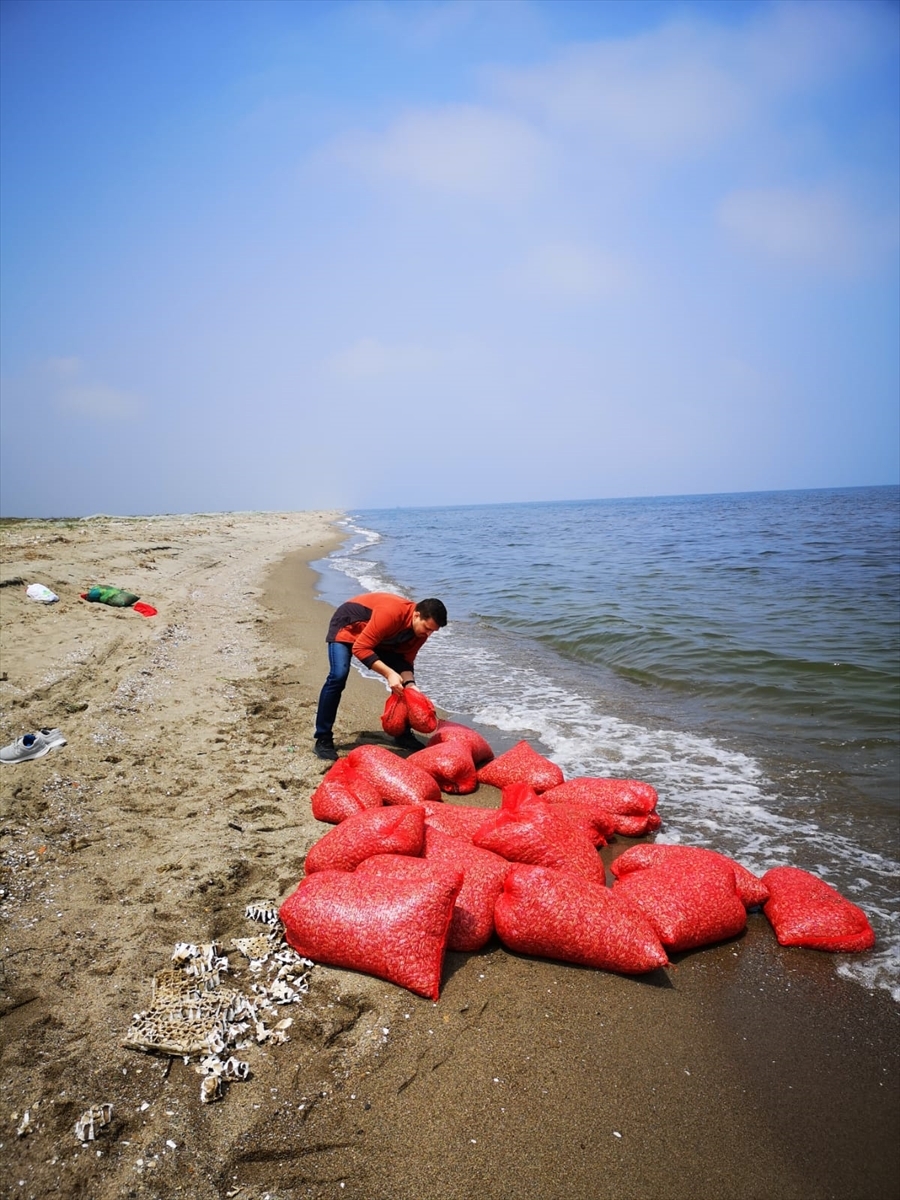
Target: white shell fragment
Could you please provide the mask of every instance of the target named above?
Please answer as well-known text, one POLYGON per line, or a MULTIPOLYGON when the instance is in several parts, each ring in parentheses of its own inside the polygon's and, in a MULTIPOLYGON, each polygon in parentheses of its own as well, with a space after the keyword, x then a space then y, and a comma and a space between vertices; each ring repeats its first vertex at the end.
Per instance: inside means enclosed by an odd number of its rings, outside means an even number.
POLYGON ((223 1098, 227 1083, 248 1079, 251 1065, 229 1053, 259 1044, 277 1045, 287 1041, 291 1018, 274 1021, 277 1006, 299 1002, 309 989, 309 976, 314 964, 287 945, 274 903, 259 901, 247 906, 246 916, 269 926, 268 932, 252 937, 231 939, 234 946, 247 961, 246 968, 254 979, 251 996, 222 982, 222 976, 232 970, 229 960, 217 943, 198 944, 179 942, 172 953, 173 969, 161 971, 153 978, 151 1009, 135 1015, 123 1043, 129 1049, 200 1059, 196 1069, 201 1076, 200 1099, 204 1105, 223 1098))
POLYGON ((83 1113, 75 1125, 75 1136, 81 1142, 94 1141, 104 1127, 110 1124, 113 1109, 111 1103, 104 1103, 90 1108, 83 1113))

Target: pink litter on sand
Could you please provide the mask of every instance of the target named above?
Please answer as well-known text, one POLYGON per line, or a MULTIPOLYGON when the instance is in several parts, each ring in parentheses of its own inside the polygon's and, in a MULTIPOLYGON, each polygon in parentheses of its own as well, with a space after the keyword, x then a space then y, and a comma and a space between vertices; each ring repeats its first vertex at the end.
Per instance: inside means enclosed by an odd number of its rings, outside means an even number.
POLYGON ((346 761, 367 778, 376 786, 387 804, 421 804, 427 801, 441 802, 441 790, 435 779, 425 771, 383 746, 363 745, 355 748, 346 756, 346 761))
POLYGON ((830 952, 856 952, 871 949, 875 943, 875 934, 864 911, 842 896, 838 891, 816 876, 799 868, 785 866, 768 870, 762 877, 762 883, 768 888, 769 896, 763 910, 773 929, 780 944, 786 946, 798 946, 830 952))
POLYGON ((467 745, 472 755, 473 760, 477 767, 495 758, 490 745, 477 731, 458 723, 442 719, 438 721, 436 730, 429 740, 429 746, 447 742, 460 741, 467 745))
POLYGON ((137 601, 131 606, 134 611, 145 617, 151 617, 157 615, 158 610, 152 606, 141 601, 137 601))
POLYGON ((439 870, 410 872, 406 864, 397 870, 322 871, 304 878, 278 910, 287 942, 300 954, 325 965, 360 971, 381 978, 435 1001, 439 999, 442 969, 455 900, 462 883, 462 873, 439 870))
POLYGON ((727 871, 733 871, 736 889, 746 908, 759 907, 768 899, 769 892, 762 880, 733 859, 716 851, 704 848, 654 843, 634 846, 618 857, 611 865, 611 871, 616 878, 621 878, 630 873, 666 863, 689 865, 696 862, 718 865, 727 871))
POLYGON ((380 792, 366 777, 356 770, 344 759, 339 759, 327 772, 311 797, 311 808, 313 816, 321 822, 338 823, 357 812, 383 806, 383 801, 380 792))
POLYGON ((419 804, 366 810, 348 817, 329 831, 310 848, 305 861, 305 871, 307 875, 324 870, 352 871, 363 861, 375 854, 392 853, 421 856, 424 846, 424 810, 419 804))
POLYGON ((639 909, 607 889, 571 872, 515 863, 506 876, 502 893, 495 906, 495 929, 502 943, 515 952, 566 961, 625 974, 640 974, 668 964, 667 955, 651 923, 639 909))
POLYGON ((622 876, 614 884, 612 893, 639 906, 654 927, 663 945, 670 951, 684 951, 726 940, 743 931, 746 926, 746 910, 736 889, 733 871, 702 861, 690 864, 667 862, 622 876))
POLYGON ((442 792, 449 794, 470 794, 476 790, 478 785, 475 765, 470 750, 467 745, 461 742, 448 742, 429 746, 410 755, 406 761, 424 770, 436 780, 442 792))
POLYGON ((560 768, 535 750, 524 740, 478 769, 478 782, 502 788, 518 782, 528 784, 538 792, 544 792, 563 783, 564 777, 560 768))

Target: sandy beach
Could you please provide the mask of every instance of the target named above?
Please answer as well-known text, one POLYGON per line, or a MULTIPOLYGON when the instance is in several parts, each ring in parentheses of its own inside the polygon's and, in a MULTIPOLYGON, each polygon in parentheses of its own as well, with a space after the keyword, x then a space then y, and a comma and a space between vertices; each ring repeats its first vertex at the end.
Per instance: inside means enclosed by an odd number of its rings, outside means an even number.
MULTIPOLYGON (((135 1014, 150 1007, 152 978, 170 967, 174 944, 217 942, 228 949, 237 987, 249 988, 252 977, 230 940, 258 934, 245 910, 256 901, 280 902, 296 887, 308 848, 328 829, 313 819, 308 801, 326 768, 312 753, 312 718, 326 667, 324 637, 331 609, 316 598, 313 562, 338 543, 337 512, 4 522, 1 528, 0 745, 42 727, 59 727, 68 742, 38 760, 0 767, 2 796, 0 1197, 265 1199, 478 1200, 894 1200, 900 1193, 899 1009, 888 996, 837 978, 831 955, 780 948, 762 914, 752 913, 745 936, 675 959, 669 969, 636 979, 511 954, 493 941, 482 954, 448 954, 437 1004, 372 978, 316 965, 303 1000, 283 1007, 293 1021, 287 1042, 257 1044, 242 1054, 252 1071, 214 1103, 201 1105, 195 1065, 180 1057, 142 1053, 122 1045, 135 1014), (100 583, 126 588, 159 611, 152 617, 81 600, 79 594, 100 583), (113 1111, 94 1142, 83 1143, 73 1131, 84 1111, 106 1103, 113 1111), (26 598, 25 586, 38 581, 60 598, 49 606, 26 598)), ((379 721, 385 687, 353 671, 335 732, 341 755, 362 742, 385 742, 379 721)), ((483 786, 466 802, 496 806, 500 795, 483 786)), ((607 864, 632 842, 619 838, 601 852, 607 864)))

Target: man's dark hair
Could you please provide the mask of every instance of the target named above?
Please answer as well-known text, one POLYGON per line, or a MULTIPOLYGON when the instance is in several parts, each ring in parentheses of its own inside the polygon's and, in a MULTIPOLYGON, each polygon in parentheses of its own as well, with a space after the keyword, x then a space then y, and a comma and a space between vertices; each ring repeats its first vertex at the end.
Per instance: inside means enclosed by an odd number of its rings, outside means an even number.
POLYGON ((415 610, 425 620, 433 619, 437 624, 439 628, 446 627, 448 620, 446 608, 441 599, 429 598, 416 603, 415 610))

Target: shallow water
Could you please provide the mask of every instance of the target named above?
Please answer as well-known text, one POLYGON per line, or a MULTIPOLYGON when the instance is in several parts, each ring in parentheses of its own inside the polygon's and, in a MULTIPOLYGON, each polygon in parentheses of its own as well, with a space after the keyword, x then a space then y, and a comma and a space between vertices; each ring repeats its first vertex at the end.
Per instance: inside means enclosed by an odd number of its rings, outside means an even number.
POLYGON ((347 543, 321 564, 323 596, 334 604, 361 590, 393 590, 417 599, 436 594, 446 602, 452 623, 429 641, 416 663, 419 683, 446 711, 482 726, 497 750, 522 737, 535 742, 570 775, 629 775, 657 786, 664 826, 659 839, 718 847, 758 871, 787 862, 817 872, 867 911, 880 941, 869 955, 836 957, 836 969, 867 986, 888 987, 900 1001, 900 904, 897 900, 900 751, 900 489, 881 488, 368 511, 351 515, 347 543))

